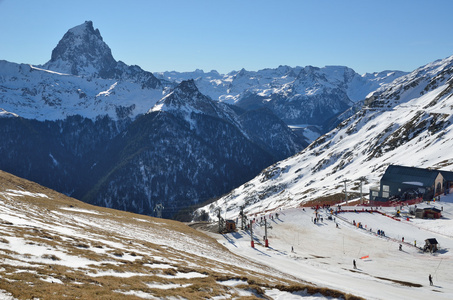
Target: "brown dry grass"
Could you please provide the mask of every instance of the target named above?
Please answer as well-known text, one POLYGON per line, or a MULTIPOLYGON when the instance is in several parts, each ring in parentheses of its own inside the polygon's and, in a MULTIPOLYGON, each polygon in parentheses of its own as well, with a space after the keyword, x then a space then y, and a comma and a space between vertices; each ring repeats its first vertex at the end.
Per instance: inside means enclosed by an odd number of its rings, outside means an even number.
MULTIPOLYGON (((300 207, 310 207, 318 205, 322 206, 323 205, 335 205, 339 203, 341 203, 345 201, 345 197, 344 193, 338 193, 334 194, 322 197, 319 197, 310 201, 305 202, 300 205, 300 207)), ((360 194, 358 193, 352 193, 348 192, 348 197, 351 198, 356 198, 360 196, 360 194)), ((349 201, 350 206, 351 205, 358 204, 358 200, 356 201, 349 201)))

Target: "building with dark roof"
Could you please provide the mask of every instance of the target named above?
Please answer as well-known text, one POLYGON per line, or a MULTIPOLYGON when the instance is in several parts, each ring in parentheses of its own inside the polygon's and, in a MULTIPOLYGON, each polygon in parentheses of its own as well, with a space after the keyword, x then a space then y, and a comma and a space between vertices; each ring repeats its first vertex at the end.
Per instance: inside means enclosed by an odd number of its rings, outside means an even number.
POLYGON ((393 201, 406 201, 412 199, 420 198, 424 200, 432 200, 435 196, 444 192, 453 182, 453 172, 438 170, 393 165, 389 165, 381 179, 379 187, 370 188, 370 203, 373 205, 385 204, 386 202, 393 201))
POLYGON ((425 240, 425 245, 423 250, 426 251, 434 252, 438 250, 438 243, 436 239, 434 238, 430 238, 425 240))

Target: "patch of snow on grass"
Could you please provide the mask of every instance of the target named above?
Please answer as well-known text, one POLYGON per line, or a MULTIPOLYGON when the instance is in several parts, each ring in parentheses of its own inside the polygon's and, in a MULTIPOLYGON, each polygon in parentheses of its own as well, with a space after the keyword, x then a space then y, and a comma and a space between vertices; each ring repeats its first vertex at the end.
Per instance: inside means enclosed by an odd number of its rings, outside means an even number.
POLYGON ((147 284, 147 286, 152 289, 170 289, 183 288, 191 286, 193 284, 175 284, 171 283, 167 284, 157 283, 151 283, 147 284))
POLYGON ((133 272, 117 272, 113 270, 107 270, 105 271, 99 271, 96 273, 87 273, 89 276, 94 277, 113 276, 111 277, 127 278, 137 276, 148 276, 149 274, 133 272))
POLYGON ((50 198, 46 195, 41 193, 33 193, 25 191, 15 190, 14 190, 9 189, 5 191, 8 192, 5 194, 8 194, 12 196, 26 196, 35 197, 46 198, 50 198))
POLYGON ((306 300, 315 300, 332 299, 336 299, 338 298, 326 297, 320 294, 310 295, 308 293, 301 291, 303 292, 294 292, 292 293, 284 291, 281 291, 277 289, 272 289, 270 290, 266 290, 265 292, 266 296, 267 296, 274 300, 297 300, 301 299, 306 300))
POLYGON ((134 296, 145 299, 154 299, 159 300, 160 298, 155 297, 151 295, 148 293, 141 291, 134 290, 132 291, 127 291, 115 290, 115 292, 130 296, 134 296))
POLYGON ((247 285, 248 283, 247 281, 236 279, 230 279, 232 280, 221 281, 217 281, 218 283, 223 285, 233 287, 231 286, 243 285, 247 285))
POLYGON ((74 207, 62 207, 59 209, 70 211, 76 212, 80 212, 89 214, 100 215, 100 213, 96 211, 92 210, 83 209, 74 207))
POLYGON ((165 264, 143 264, 144 267, 147 267, 157 269, 175 269, 175 267, 171 265, 165 264))
POLYGON ((199 278, 203 278, 207 277, 207 275, 196 272, 192 272, 184 273, 179 272, 174 275, 161 274, 157 274, 157 276, 168 279, 186 279, 199 278))

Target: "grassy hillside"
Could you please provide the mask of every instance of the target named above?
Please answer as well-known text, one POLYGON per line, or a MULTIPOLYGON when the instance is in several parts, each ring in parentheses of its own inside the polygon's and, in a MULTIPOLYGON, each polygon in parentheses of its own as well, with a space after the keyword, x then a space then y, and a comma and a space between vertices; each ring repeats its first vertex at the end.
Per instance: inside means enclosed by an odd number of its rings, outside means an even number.
POLYGON ((190 299, 205 299, 217 297, 224 299, 237 298, 266 298, 264 290, 276 288, 281 291, 296 291, 305 290, 309 293, 321 293, 352 299, 356 297, 317 287, 265 266, 248 261, 233 254, 210 237, 182 223, 92 206, 28 181, 0 171, 0 297, 7 299, 63 299, 115 299, 134 298, 157 299, 179 297, 190 299))

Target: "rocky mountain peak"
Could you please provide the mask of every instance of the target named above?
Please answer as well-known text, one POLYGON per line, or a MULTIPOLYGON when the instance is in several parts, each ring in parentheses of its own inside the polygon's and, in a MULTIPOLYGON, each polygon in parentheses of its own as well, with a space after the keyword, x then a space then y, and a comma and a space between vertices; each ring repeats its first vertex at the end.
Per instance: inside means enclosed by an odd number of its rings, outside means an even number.
POLYGON ((192 104, 196 102, 210 102, 211 100, 206 96, 201 93, 196 85, 195 81, 192 79, 184 80, 176 86, 173 90, 169 95, 169 97, 163 98, 167 103, 170 99, 173 103, 178 102, 188 104, 192 104))
POLYGON ((98 38, 102 40, 102 35, 101 37, 100 32, 98 29, 94 29, 92 21, 85 21, 83 24, 76 26, 68 30, 68 33, 74 34, 75 35, 82 36, 86 34, 92 35, 96 35, 98 38))
POLYGON ((237 74, 236 77, 245 76, 246 76, 247 72, 245 69, 246 68, 242 68, 237 74))
POLYGON ((113 57, 110 49, 103 39, 98 29, 94 29, 92 21, 86 21, 86 22, 68 30, 52 52, 51 60, 44 65, 45 69, 76 75, 97 75, 101 76, 116 66, 117 63, 113 57))
POLYGON ((163 111, 172 112, 178 114, 190 115, 192 112, 210 115, 217 115, 214 102, 208 97, 202 94, 198 89, 193 79, 188 80, 184 80, 173 89, 173 91, 159 101, 150 111, 163 111))
POLYGON ((190 94, 199 92, 194 80, 192 79, 188 80, 186 80, 181 82, 175 89, 177 92, 178 90, 187 94, 190 94))
POLYGON ((327 80, 324 74, 322 73, 320 68, 311 66, 306 66, 305 68, 301 69, 295 81, 296 84, 306 83, 311 85, 312 84, 317 83, 326 82, 327 80))

